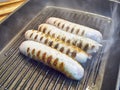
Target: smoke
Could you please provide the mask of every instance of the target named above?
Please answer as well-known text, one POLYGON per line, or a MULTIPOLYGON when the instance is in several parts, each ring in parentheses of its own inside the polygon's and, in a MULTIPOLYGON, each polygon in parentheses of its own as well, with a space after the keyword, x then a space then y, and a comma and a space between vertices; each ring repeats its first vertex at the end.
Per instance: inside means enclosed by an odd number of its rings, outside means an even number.
POLYGON ((110 29, 111 30, 107 33, 105 34, 108 34, 108 38, 109 37, 107 41, 107 45, 105 49, 105 52, 109 52, 108 51, 116 39, 115 33, 116 33, 119 26, 120 21, 119 20, 118 9, 118 5, 120 4, 116 3, 112 3, 111 8, 111 17, 112 21, 110 29))

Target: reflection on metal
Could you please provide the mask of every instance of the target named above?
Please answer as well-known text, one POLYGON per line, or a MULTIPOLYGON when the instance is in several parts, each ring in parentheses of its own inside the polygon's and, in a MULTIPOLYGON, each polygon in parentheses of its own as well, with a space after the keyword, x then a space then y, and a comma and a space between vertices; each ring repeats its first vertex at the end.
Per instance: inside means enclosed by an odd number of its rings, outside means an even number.
POLYGON ((104 16, 103 16, 87 12, 69 9, 64 8, 54 7, 49 6, 45 8, 29 22, 28 23, 13 39, 1 52, 0 57, 1 58, 0 65, 0 87, 3 87, 4 89, 15 90, 17 89, 20 90, 28 89, 33 90, 65 90, 63 89, 70 90, 85 90, 86 88, 94 90, 100 90, 103 79, 105 67, 106 67, 106 59, 102 59, 104 56, 104 48, 105 48, 108 36, 105 34, 103 33, 109 32, 110 23, 111 19, 104 16), (98 30, 103 34, 104 42, 102 43, 104 47, 100 48, 99 52, 94 55, 92 59, 87 62, 86 65, 83 65, 85 69, 85 74, 82 80, 78 81, 72 80, 67 78, 62 74, 48 67, 29 58, 24 56, 21 54, 20 53, 18 48, 22 41, 23 42, 25 40, 24 36, 24 32, 29 29, 37 29, 39 24, 43 23, 45 22, 47 18, 52 17, 52 16, 62 18, 76 23, 85 25, 98 30))

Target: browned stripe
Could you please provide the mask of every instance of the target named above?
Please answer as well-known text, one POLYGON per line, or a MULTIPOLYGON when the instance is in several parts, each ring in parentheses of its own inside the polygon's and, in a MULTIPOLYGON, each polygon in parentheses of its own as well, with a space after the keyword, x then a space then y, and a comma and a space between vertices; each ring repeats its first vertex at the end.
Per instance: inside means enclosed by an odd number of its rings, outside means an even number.
POLYGON ((57 39, 60 39, 60 35, 59 36, 58 34, 57 39))
POLYGON ((70 40, 67 40, 67 43, 70 43, 70 40))
POLYGON ((49 46, 52 46, 53 45, 53 41, 50 41, 49 44, 49 46))
POLYGON ((55 33, 54 34, 53 32, 52 37, 55 38, 55 33))
POLYGON ((60 27, 60 22, 56 25, 59 27, 60 27))
POLYGON ((76 51, 72 52, 72 57, 75 57, 76 56, 76 52, 74 52, 76 51))
POLYGON ((32 55, 36 54, 35 53, 35 49, 32 50, 32 55))
POLYGON ((66 30, 67 32, 70 28, 68 25, 66 28, 66 30))
POLYGON ((74 30, 74 26, 71 31, 72 34, 74 30))
POLYGON ((42 54, 42 59, 45 63, 46 54, 46 52, 42 54))
POLYGON ((65 24, 63 22, 62 26, 62 30, 64 28, 65 24))
POLYGON ((57 20, 56 21, 55 19, 54 24, 56 24, 57 20))
POLYGON ((77 46, 81 48, 82 46, 82 42, 81 40, 77 46))
POLYGON ((64 47, 61 47, 60 50, 60 52, 63 52, 64 51, 64 47))
POLYGON ((62 37, 62 40, 65 41, 65 37, 62 37))
POLYGON ((36 35, 34 39, 35 41, 37 39, 38 35, 36 35))
POLYGON ((58 62, 58 58, 56 58, 53 63, 54 66, 57 66, 58 62))
POLYGON ((95 47, 94 44, 91 48, 92 49, 96 48, 95 47))
POLYGON ((83 30, 81 34, 83 36, 85 32, 85 30, 83 30))
POLYGON ((49 30, 47 34, 50 35, 50 31, 49 30))
POLYGON ((50 64, 51 64, 51 61, 53 57, 51 56, 50 55, 47 59, 47 63, 50 64))
POLYGON ((47 32, 46 31, 46 27, 43 28, 43 33, 47 32))
POLYGON ((42 41, 43 37, 42 38, 41 36, 40 41, 42 41))
POLYGON ((77 29, 76 32, 76 34, 78 34, 80 30, 81 29, 77 29))
POLYGON ((48 39, 46 39, 45 42, 46 45, 48 43, 48 39))
POLYGON ((33 33, 31 33, 30 35, 30 39, 32 37, 33 33))
POLYGON ((57 43, 54 47, 56 50, 58 48, 59 44, 57 43))
POLYGON ((83 50, 87 51, 89 46, 89 44, 86 44, 83 50))
POLYGON ((62 61, 59 66, 60 70, 63 71, 64 71, 64 63, 62 61))
POLYGON ((43 30, 42 29, 41 25, 40 27, 39 25, 39 31, 43 30))
POLYGON ((70 53, 70 49, 68 49, 66 53, 68 55, 70 53))
POLYGON ((74 45, 76 45, 77 41, 76 40, 71 43, 74 45))
POLYGON ((39 58, 41 52, 40 49, 37 53, 37 57, 39 58))
POLYGON ((28 46, 27 51, 28 54, 30 50, 30 49, 28 46))

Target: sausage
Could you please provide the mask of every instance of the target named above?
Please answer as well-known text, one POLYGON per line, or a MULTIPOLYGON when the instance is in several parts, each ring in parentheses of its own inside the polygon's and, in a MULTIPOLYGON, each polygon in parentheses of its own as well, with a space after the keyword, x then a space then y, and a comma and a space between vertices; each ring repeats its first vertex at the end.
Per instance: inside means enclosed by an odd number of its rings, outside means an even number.
POLYGON ((61 30, 54 26, 47 24, 43 24, 39 25, 38 29, 39 31, 51 36, 55 38, 57 38, 63 41, 72 45, 74 45, 82 49, 86 52, 90 53, 90 54, 94 52, 97 52, 98 51, 100 46, 102 46, 102 45, 95 41, 91 39, 75 35, 61 30))
POLYGON ((72 45, 67 44, 60 40, 50 37, 50 36, 36 30, 28 30, 27 32, 26 30, 25 37, 25 38, 29 40, 33 40, 44 44, 58 50, 59 51, 71 57, 81 63, 84 63, 88 60, 89 56, 88 54, 79 48, 72 45))
POLYGON ((59 71, 68 77, 72 79, 79 80, 83 77, 84 73, 84 70, 82 66, 76 61, 66 55, 61 53, 62 52, 58 52, 58 51, 43 44, 33 41, 25 41, 23 42, 22 42, 19 48, 20 52, 25 55, 31 57, 29 58, 33 58, 33 59, 41 62, 50 67, 51 67, 56 70, 59 71))
POLYGON ((71 22, 66 20, 54 17, 51 17, 47 19, 46 23, 53 25, 63 30, 77 35, 86 37, 94 40, 98 42, 101 42, 102 38, 102 34, 97 30, 93 29, 89 27, 77 24, 71 22))

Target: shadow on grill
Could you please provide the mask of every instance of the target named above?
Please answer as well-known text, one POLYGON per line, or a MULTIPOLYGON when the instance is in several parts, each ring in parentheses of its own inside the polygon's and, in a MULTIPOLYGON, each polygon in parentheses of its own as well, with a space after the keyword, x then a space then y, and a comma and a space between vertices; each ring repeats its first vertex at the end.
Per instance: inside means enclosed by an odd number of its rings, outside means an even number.
POLYGON ((0 66, 0 84, 1 88, 3 88, 11 90, 22 89, 20 90, 27 89, 31 89, 36 90, 34 89, 43 90, 61 90, 65 89, 70 90, 85 90, 86 88, 97 89, 97 90, 101 87, 104 69, 105 67, 106 60, 102 60, 102 59, 104 52, 105 45, 107 41, 108 36, 104 33, 107 31, 107 33, 109 29, 107 28, 109 27, 111 23, 111 19, 106 17, 90 13, 82 11, 72 10, 73 9, 59 8, 50 6, 45 8, 34 18, 33 18, 31 22, 19 32, 11 42, 2 52, 0 66), (91 60, 86 63, 85 69, 85 73, 84 78, 80 81, 76 81, 66 78, 65 76, 58 72, 46 66, 39 62, 34 61, 29 58, 22 55, 20 53, 18 49, 19 45, 25 40, 24 36, 24 32, 29 29, 37 29, 38 25, 46 21, 47 17, 48 18, 52 16, 61 18, 80 24, 85 25, 98 30, 103 34, 103 37, 104 39, 102 43, 104 47, 100 48, 99 52, 93 56, 92 60, 91 60))

